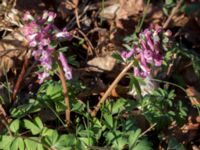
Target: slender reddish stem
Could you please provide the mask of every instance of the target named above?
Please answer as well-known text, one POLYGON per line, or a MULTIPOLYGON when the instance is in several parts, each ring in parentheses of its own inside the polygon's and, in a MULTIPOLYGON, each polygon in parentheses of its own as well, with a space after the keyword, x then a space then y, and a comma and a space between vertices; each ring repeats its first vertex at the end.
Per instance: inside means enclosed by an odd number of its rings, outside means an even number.
POLYGON ((58 60, 57 59, 59 66, 59 78, 60 78, 63 90, 64 99, 66 107, 66 109, 65 114, 67 127, 69 127, 71 122, 70 115, 70 110, 71 112, 70 105, 68 94, 67 82, 66 81, 63 69, 62 68, 61 62, 58 60))
POLYGON ((26 70, 29 64, 29 59, 25 54, 25 57, 22 69, 16 83, 13 91, 12 99, 13 103, 16 99, 17 94, 20 88, 22 82, 25 74, 26 72, 26 70))

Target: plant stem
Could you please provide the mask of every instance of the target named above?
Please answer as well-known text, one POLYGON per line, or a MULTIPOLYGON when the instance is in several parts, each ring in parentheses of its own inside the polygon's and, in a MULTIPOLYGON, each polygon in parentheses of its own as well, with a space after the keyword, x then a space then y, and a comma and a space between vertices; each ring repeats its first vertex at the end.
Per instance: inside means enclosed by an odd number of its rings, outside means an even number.
POLYGON ((13 103, 16 99, 17 94, 20 88, 22 82, 24 78, 24 76, 26 72, 26 70, 29 64, 29 60, 28 56, 25 55, 25 57, 22 69, 16 83, 13 91, 12 99, 13 103))
POLYGON ((142 27, 147 14, 148 7, 150 3, 150 0, 148 0, 145 8, 144 7, 144 12, 141 20, 138 24, 136 28, 136 33, 139 33, 142 27))
POLYGON ((63 90, 64 99, 66 107, 65 115, 66 119, 66 124, 69 129, 69 127, 71 122, 70 117, 70 113, 71 109, 70 111, 70 106, 68 94, 67 83, 65 77, 64 72, 62 68, 61 62, 58 60, 57 60, 59 67, 59 78, 60 78, 63 90))
POLYGON ((146 130, 142 133, 141 133, 139 137, 142 137, 143 136, 153 128, 158 124, 155 123, 153 124, 146 130))
POLYGON ((170 23, 172 19, 172 18, 178 11, 184 1, 185 0, 180 0, 179 2, 178 0, 176 7, 173 8, 171 12, 171 13, 166 21, 163 26, 164 29, 166 29, 170 23))
POLYGON ((116 86, 121 79, 125 76, 127 71, 132 67, 134 61, 131 61, 121 72, 112 83, 103 96, 100 100, 97 105, 91 113, 91 116, 95 117, 97 113, 101 106, 105 101, 110 94, 111 92, 116 86))

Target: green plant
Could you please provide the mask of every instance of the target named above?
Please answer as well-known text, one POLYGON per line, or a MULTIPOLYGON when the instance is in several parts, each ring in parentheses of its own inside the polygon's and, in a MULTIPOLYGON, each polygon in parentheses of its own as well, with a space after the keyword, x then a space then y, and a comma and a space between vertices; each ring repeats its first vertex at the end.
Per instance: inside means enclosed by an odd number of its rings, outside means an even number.
POLYGON ((153 93, 149 95, 145 95, 141 101, 140 100, 140 105, 144 115, 150 123, 157 123, 157 129, 160 130, 166 127, 175 120, 178 125, 182 125, 184 122, 185 118, 187 115, 187 110, 185 106, 184 108, 182 101, 175 101, 175 95, 174 90, 168 91, 164 89, 158 88, 153 93))

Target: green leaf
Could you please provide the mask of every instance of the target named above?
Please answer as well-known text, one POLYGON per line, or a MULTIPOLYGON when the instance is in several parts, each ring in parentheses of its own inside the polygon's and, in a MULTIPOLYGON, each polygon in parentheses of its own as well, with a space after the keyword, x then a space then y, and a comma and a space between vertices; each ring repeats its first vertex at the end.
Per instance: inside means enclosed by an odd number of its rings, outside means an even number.
POLYGON ((126 119, 125 122, 122 122, 122 125, 124 129, 122 130, 129 131, 136 130, 137 128, 136 127, 136 123, 135 119, 131 116, 128 116, 130 117, 126 119))
POLYGON ((108 127, 109 128, 113 128, 113 118, 111 114, 109 114, 105 113, 104 115, 103 113, 103 116, 105 120, 105 122, 108 127))
POLYGON ((113 104, 112 109, 112 114, 116 114, 121 112, 121 111, 125 109, 125 107, 124 107, 127 103, 127 101, 125 99, 121 98, 119 99, 113 104))
POLYGON ((55 144, 54 147, 55 145, 55 149, 56 148, 60 150, 60 149, 69 148, 75 146, 76 142, 76 137, 74 135, 70 134, 66 135, 62 135, 59 139, 55 144))
POLYGON ((56 82, 52 82, 54 83, 50 83, 46 90, 46 95, 50 97, 50 99, 54 100, 58 100, 62 99, 63 95, 62 97, 63 93, 62 95, 62 88, 60 84, 56 82))
POLYGON ((37 144, 39 144, 34 141, 30 139, 26 139, 24 140, 25 144, 27 150, 36 150, 37 148, 37 144))
POLYGON ((112 148, 117 150, 121 150, 124 149, 125 145, 127 145, 127 139, 124 137, 122 136, 118 138, 112 143, 112 148))
POLYGON ((174 3, 174 0, 165 0, 165 4, 169 5, 174 3))
POLYGON ((67 57, 67 60, 69 64, 74 66, 79 67, 80 65, 78 61, 77 61, 75 56, 74 55, 72 56, 67 57))
POLYGON ((196 57, 192 60, 192 64, 194 71, 198 78, 200 78, 200 58, 196 57))
POLYGON ((42 129, 44 128, 42 127, 44 127, 42 122, 40 118, 38 117, 37 116, 34 120, 34 121, 39 128, 42 129))
POLYGON ((71 111, 78 112, 82 113, 84 110, 86 106, 83 102, 76 100, 78 101, 76 101, 72 104, 72 108, 71 111))
POLYGON ((10 150, 10 146, 12 142, 14 139, 12 136, 3 135, 1 136, 0 137, 0 149, 5 150, 10 150))
POLYGON ((18 137, 14 139, 11 144, 10 147, 11 150, 24 150, 24 142, 22 138, 20 137, 18 137))
POLYGON ((137 129, 134 133, 134 131, 130 132, 129 139, 128 138, 129 145, 129 149, 133 149, 136 144, 137 141, 141 133, 141 129, 137 129))
POLYGON ((30 131, 31 129, 31 133, 34 135, 35 135, 39 134, 42 130, 42 128, 41 128, 32 122, 26 119, 23 120, 23 121, 25 128, 29 129, 30 131))
POLYGON ((137 93, 137 96, 141 101, 142 97, 140 85, 137 78, 136 78, 132 75, 130 75, 130 79, 131 79, 130 83, 129 87, 130 85, 130 89, 135 89, 137 93))
POLYGON ((178 141, 173 137, 169 139, 168 148, 166 149, 177 150, 185 150, 184 146, 180 143, 178 143, 178 141))
POLYGON ((126 44, 123 44, 124 47, 129 51, 133 50, 133 49, 130 45, 126 44))
POLYGON ((20 120, 18 119, 14 120, 10 125, 10 130, 15 133, 17 133, 19 129, 20 125, 20 120))
POLYGON ((122 136, 122 132, 118 130, 113 131, 115 132, 109 131, 104 133, 104 136, 108 144, 112 144, 113 141, 122 136))
POLYGON ((120 62, 123 62, 124 61, 120 54, 118 53, 113 53, 112 56, 114 58, 120 62))
POLYGON ((45 127, 44 127, 41 134, 43 136, 51 136, 53 134, 54 130, 53 129, 49 129, 45 127))
POLYGON ((29 104, 24 104, 17 107, 13 107, 15 108, 11 109, 11 113, 10 111, 12 117, 16 118, 20 118, 27 115, 27 114, 39 111, 41 108, 41 106, 39 102, 33 99, 30 99, 28 103, 29 104))
POLYGON ((50 147, 54 147, 56 144, 59 138, 58 132, 54 130, 53 130, 51 135, 45 136, 43 139, 44 142, 50 147))
POLYGON ((67 52, 68 48, 67 45, 66 47, 62 47, 57 50, 60 52, 67 52))
POLYGON ((151 146, 152 144, 146 140, 145 139, 141 141, 131 150, 152 150, 151 146))
POLYGON ((200 4, 198 3, 191 4, 193 3, 189 4, 185 4, 183 8, 182 6, 182 11, 183 11, 188 15, 190 15, 195 12, 197 13, 200 7, 200 4))
POLYGON ((37 150, 44 150, 44 148, 42 144, 38 144, 37 146, 37 150))
POLYGON ((88 146, 92 146, 94 142, 92 138, 88 137, 80 137, 79 139, 81 142, 83 146, 84 147, 86 148, 84 149, 88 149, 88 146))

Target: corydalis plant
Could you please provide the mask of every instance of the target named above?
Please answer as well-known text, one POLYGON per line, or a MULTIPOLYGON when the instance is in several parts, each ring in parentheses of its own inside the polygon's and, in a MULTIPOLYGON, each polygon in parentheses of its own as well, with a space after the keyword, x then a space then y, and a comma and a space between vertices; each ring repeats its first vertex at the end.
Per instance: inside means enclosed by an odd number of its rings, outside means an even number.
POLYGON ((134 74, 135 76, 139 76, 145 78, 150 75, 151 75, 151 73, 155 67, 159 67, 163 64, 162 63, 164 56, 164 51, 166 51, 167 50, 169 45, 170 45, 169 38, 171 36, 171 32, 169 30, 165 32, 160 28, 157 28, 152 26, 152 27, 145 29, 144 31, 140 33, 138 38, 138 42, 134 44, 133 48, 129 52, 125 51, 124 50, 121 54, 121 56, 125 61, 128 60, 133 57, 138 56, 139 56, 137 65, 134 66, 134 74))
POLYGON ((22 30, 24 35, 28 42, 29 46, 32 50, 32 55, 34 56, 35 60, 39 61, 41 68, 42 66, 42 71, 38 72, 38 75, 39 83, 43 83, 44 79, 45 79, 50 76, 50 72, 52 69, 53 61, 55 57, 59 57, 58 59, 60 60, 64 71, 66 79, 70 80, 72 77, 71 68, 68 66, 67 61, 63 53, 56 50, 56 48, 59 42, 64 39, 68 40, 72 40, 72 36, 65 27, 63 30, 58 29, 54 24, 54 20, 56 16, 57 15, 53 12, 44 11, 42 16, 33 17, 30 13, 31 12, 26 12, 23 19, 25 22, 25 24, 22 30), (59 54, 55 54, 59 52, 59 54))

